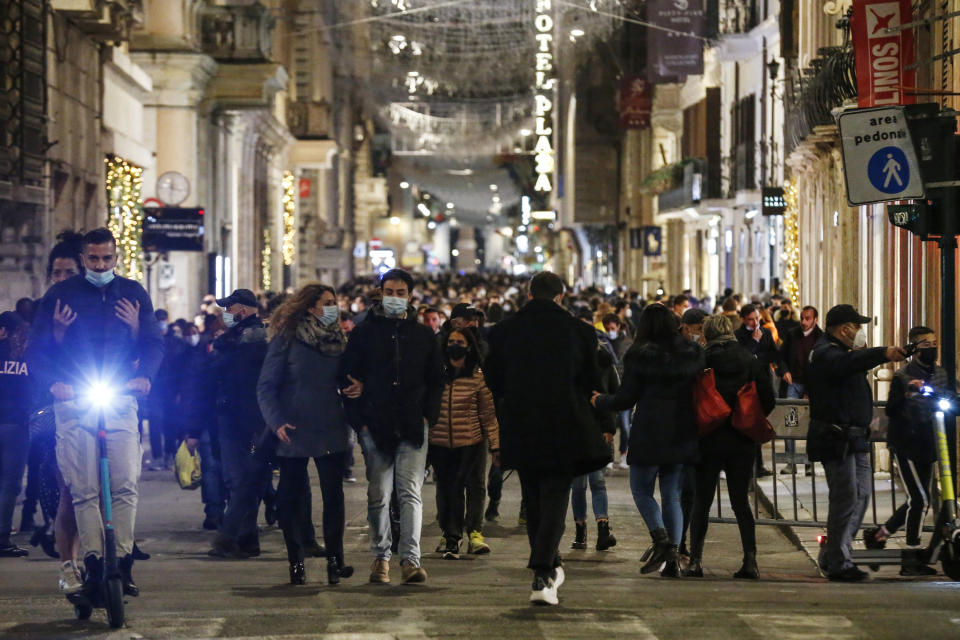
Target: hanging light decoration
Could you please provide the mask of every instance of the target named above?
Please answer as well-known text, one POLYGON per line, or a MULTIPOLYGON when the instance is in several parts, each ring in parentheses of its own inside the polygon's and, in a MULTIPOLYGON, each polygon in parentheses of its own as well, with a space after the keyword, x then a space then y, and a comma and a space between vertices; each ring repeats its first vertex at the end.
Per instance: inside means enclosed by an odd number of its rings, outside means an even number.
POLYGON ((283 193, 282 197, 283 213, 283 222, 284 232, 282 246, 282 259, 284 265, 289 266, 293 264, 296 252, 296 241, 295 215, 296 211, 295 177, 291 171, 284 171, 282 182, 283 193))
POLYGON ((137 281, 143 281, 141 236, 143 216, 141 196, 142 190, 142 169, 118 156, 109 156, 105 159, 106 169, 106 182, 108 210, 108 227, 116 239, 120 254, 117 267, 118 274, 137 281))
POLYGON ((261 257, 261 264, 262 274, 261 283, 263 291, 270 291, 272 283, 272 259, 271 236, 270 230, 266 228, 263 231, 263 247, 261 257))
POLYGON ((799 303, 800 297, 799 277, 800 257, 799 208, 797 185, 797 179, 793 176, 784 184, 784 198, 786 205, 784 213, 784 260, 785 264, 784 283, 784 293, 795 305, 799 303))

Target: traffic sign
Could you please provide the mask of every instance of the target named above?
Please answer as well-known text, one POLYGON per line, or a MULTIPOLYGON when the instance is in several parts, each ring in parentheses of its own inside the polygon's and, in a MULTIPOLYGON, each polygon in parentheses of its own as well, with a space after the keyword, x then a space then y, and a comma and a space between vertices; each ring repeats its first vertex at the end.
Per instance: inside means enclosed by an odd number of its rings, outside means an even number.
POLYGON ((915 151, 903 107, 886 107, 844 111, 838 119, 840 129, 848 203, 856 205, 895 200, 922 199, 926 195, 915 151))

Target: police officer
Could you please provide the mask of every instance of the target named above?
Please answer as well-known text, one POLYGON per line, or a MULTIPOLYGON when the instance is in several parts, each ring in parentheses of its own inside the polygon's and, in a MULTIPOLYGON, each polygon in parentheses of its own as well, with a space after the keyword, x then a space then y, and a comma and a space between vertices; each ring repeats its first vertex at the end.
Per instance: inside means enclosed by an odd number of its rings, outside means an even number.
POLYGON ((826 548, 821 554, 820 565, 830 580, 850 582, 864 580, 868 575, 855 566, 851 558, 851 543, 859 529, 867 506, 871 490, 871 468, 869 458, 869 428, 872 418, 872 391, 865 373, 885 363, 903 361, 906 356, 903 349, 895 346, 866 348, 866 335, 862 325, 869 323, 871 318, 860 315, 851 305, 843 304, 831 308, 826 317, 826 332, 817 342, 812 352, 807 374, 810 403, 810 423, 807 439, 807 451, 810 461, 821 461, 826 472, 829 494, 829 504, 826 548))

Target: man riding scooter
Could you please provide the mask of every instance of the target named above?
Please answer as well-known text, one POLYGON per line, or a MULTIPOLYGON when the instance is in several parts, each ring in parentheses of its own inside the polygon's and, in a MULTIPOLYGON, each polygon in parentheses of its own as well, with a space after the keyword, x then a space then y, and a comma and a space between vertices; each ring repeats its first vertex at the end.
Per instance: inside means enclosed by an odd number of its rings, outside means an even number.
MULTIPOLYGON (((935 406, 921 391, 926 387, 926 395, 951 396, 946 369, 937 365, 938 351, 937 335, 932 329, 917 325, 909 331, 909 341, 918 348, 916 354, 907 365, 895 373, 892 381, 886 408, 889 419, 888 438, 889 448, 895 455, 902 483, 909 497, 882 526, 864 530, 864 544, 869 549, 882 549, 891 535, 906 525, 906 545, 913 549, 920 548, 922 525, 930 503, 930 491, 934 468, 938 460, 933 421, 935 406)), ((904 576, 936 575, 937 571, 933 567, 916 562, 901 566, 900 574, 904 576)))
POLYGON ((134 532, 141 465, 136 396, 147 396, 163 355, 163 344, 148 294, 137 282, 114 274, 119 252, 112 232, 103 228, 88 232, 83 238, 81 258, 86 272, 52 286, 40 303, 32 330, 27 358, 31 372, 53 396, 57 438, 57 461, 73 499, 85 574, 82 594, 90 603, 97 602, 103 577, 104 537, 97 435, 98 415, 84 398, 97 388, 108 388, 114 397, 101 418, 106 439, 110 473, 112 517, 124 593, 134 597, 139 591, 132 578, 134 532), (62 310, 70 308, 66 319, 62 310))

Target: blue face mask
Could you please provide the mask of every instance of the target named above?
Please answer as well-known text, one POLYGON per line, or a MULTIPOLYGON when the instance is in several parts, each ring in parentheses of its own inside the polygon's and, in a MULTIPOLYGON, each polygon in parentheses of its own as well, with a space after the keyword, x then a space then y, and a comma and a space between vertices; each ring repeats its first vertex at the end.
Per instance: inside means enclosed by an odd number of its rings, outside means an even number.
POLYGON ((95 286, 101 288, 106 286, 116 277, 112 270, 105 272, 96 272, 88 269, 85 274, 86 280, 95 286))
POLYGON ((232 327, 236 325, 237 321, 234 314, 230 313, 231 312, 224 311, 222 315, 223 322, 228 328, 232 327))
POLYGON ((322 306, 322 313, 319 318, 320 322, 325 326, 329 326, 336 322, 339 316, 339 311, 338 307, 334 305, 328 306, 322 306))
POLYGON ((398 297, 384 296, 382 304, 387 315, 393 317, 398 317, 404 314, 407 309, 407 299, 398 297))

